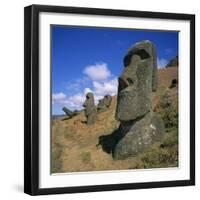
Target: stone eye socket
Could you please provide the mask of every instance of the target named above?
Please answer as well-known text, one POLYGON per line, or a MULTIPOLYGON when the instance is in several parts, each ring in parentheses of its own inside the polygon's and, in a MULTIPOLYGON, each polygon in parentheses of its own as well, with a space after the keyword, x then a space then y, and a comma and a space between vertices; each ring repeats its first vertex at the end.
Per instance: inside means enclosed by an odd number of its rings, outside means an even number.
POLYGON ((134 82, 131 78, 127 78, 127 80, 129 84, 129 85, 133 85, 134 83, 134 82))

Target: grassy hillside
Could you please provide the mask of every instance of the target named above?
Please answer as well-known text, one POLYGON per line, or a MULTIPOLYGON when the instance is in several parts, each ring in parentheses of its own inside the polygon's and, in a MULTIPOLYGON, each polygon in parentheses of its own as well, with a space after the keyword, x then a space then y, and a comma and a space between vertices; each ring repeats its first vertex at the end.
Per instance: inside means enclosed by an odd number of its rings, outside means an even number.
POLYGON ((51 173, 65 172, 90 171, 122 169, 150 168, 157 167, 163 167, 178 166, 178 160, 178 104, 177 95, 178 91, 177 87, 169 89, 172 79, 177 79, 178 75, 178 67, 169 67, 171 68, 161 69, 159 71, 158 89, 153 95, 153 109, 163 118, 166 128, 166 134, 161 143, 153 145, 142 154, 136 157, 129 158, 125 160, 113 160, 112 156, 102 150, 101 146, 97 146, 99 137, 105 135, 112 133, 119 126, 119 122, 115 120, 116 96, 113 97, 111 105, 108 111, 98 114, 98 121, 93 125, 87 125, 85 122, 86 120, 83 112, 71 119, 65 120, 65 118, 57 119, 53 119, 52 133, 51 156, 52 163, 51 164, 51 173))

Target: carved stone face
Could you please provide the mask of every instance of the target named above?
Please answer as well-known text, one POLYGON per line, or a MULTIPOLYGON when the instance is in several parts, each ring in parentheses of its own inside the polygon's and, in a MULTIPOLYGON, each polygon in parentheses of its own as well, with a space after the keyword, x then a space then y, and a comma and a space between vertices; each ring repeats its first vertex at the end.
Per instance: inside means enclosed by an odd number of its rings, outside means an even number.
POLYGON ((105 103, 106 106, 109 107, 111 103, 112 99, 113 98, 109 95, 105 95, 104 99, 105 103))
POLYGON ((107 110, 110 106, 112 99, 113 98, 109 95, 105 95, 103 99, 100 99, 97 107, 98 112, 103 112, 107 110))
POLYGON ((89 115, 94 112, 95 105, 94 102, 94 98, 93 93, 90 92, 86 94, 86 99, 83 105, 84 108, 85 106, 85 114, 88 115, 89 115))
POLYGON ((90 92, 86 94, 86 99, 83 105, 83 107, 92 106, 94 106, 94 98, 93 93, 90 92))
POLYGON ((117 105, 116 118, 121 121, 127 121, 134 120, 141 117, 147 113, 151 110, 151 97, 152 91, 155 87, 155 80, 156 75, 155 74, 156 70, 155 51, 151 42, 147 41, 142 42, 138 43, 130 49, 124 59, 124 63, 125 67, 121 75, 118 80, 119 84, 118 89, 118 94, 117 105))
POLYGON ((94 124, 97 118, 96 113, 96 108, 95 106, 93 93, 89 92, 91 93, 87 93, 86 95, 86 99, 83 105, 84 108, 85 106, 85 115, 87 118, 87 124, 94 124))

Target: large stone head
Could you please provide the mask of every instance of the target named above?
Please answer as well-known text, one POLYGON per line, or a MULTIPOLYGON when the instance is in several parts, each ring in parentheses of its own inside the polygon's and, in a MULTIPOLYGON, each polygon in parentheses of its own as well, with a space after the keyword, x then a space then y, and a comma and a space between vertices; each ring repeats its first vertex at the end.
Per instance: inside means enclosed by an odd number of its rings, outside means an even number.
POLYGON ((110 106, 112 100, 112 96, 110 95, 105 95, 103 99, 100 99, 97 107, 98 112, 103 112, 107 110, 110 106))
POLYGON ((109 107, 111 103, 112 99, 112 96, 110 95, 105 95, 104 98, 104 100, 106 107, 109 107))
POLYGON ((118 92, 117 103, 116 118, 121 121, 127 121, 134 120, 141 117, 147 113, 152 109, 151 100, 152 91, 155 91, 157 86, 157 60, 155 48, 152 42, 146 40, 137 43, 130 48, 124 58, 124 69, 121 75, 118 80, 119 84, 118 85, 118 92))
POLYGON ((95 106, 93 93, 90 92, 86 94, 86 99, 83 105, 84 108, 85 106, 85 114, 88 115, 89 115, 94 112, 94 110, 95 106))

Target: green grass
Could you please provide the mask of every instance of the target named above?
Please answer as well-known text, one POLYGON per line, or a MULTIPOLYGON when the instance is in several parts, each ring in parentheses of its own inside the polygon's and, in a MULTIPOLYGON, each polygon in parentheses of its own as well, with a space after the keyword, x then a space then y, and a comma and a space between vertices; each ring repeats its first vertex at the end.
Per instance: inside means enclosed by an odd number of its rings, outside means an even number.
POLYGON ((177 129, 178 129, 178 101, 176 99, 172 99, 172 97, 170 95, 168 90, 166 90, 164 94, 161 97, 160 102, 157 108, 156 107, 156 112, 160 115, 164 122, 166 130, 166 132, 172 132, 177 129))
POLYGON ((159 114, 163 120, 165 125, 165 130, 166 132, 162 140, 159 144, 155 144, 148 148, 142 156, 141 159, 144 168, 156 168, 169 167, 173 167, 178 166, 178 103, 176 99, 172 99, 170 95, 170 91, 169 90, 165 90, 165 91, 162 95, 158 106, 156 110, 157 114, 159 114))

